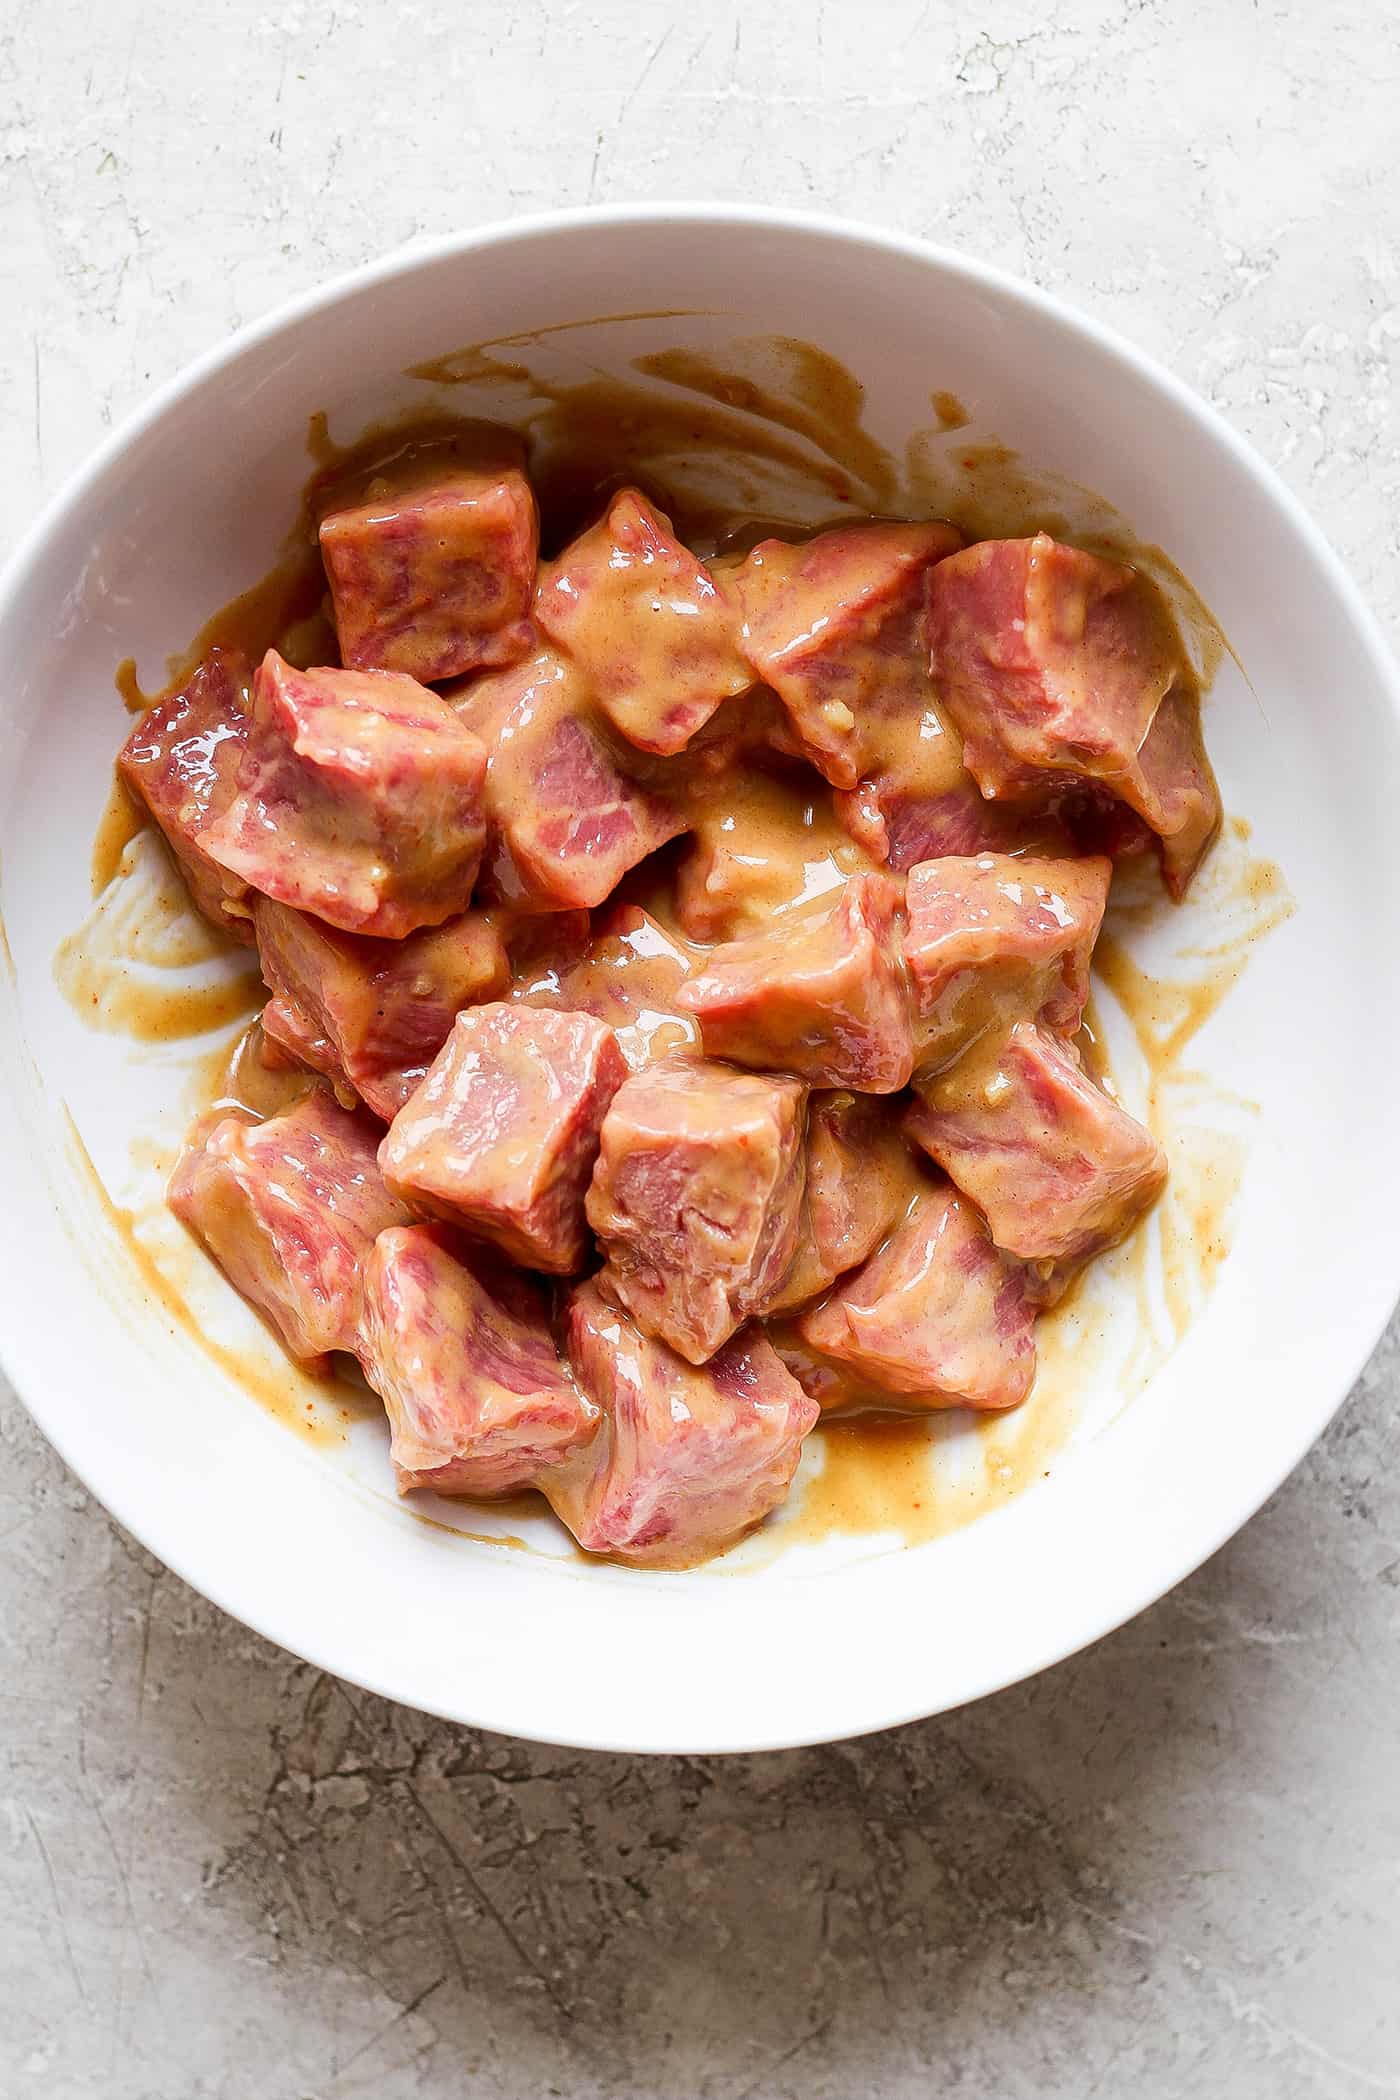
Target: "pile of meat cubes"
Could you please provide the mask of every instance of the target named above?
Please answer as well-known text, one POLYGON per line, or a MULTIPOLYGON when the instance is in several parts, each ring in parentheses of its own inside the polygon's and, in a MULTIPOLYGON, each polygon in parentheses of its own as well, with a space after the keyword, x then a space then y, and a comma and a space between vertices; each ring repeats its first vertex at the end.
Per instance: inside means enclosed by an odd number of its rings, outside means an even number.
POLYGON ((398 1486, 482 1498, 538 1488, 587 1551, 654 1566, 688 1566, 724 1549, 782 1500, 820 1406, 1005 1409, 1025 1399, 1035 1376, 1035 1318, 1156 1199, 1166 1166, 1155 1139, 1088 1075, 1076 1044, 1115 857, 1153 846, 1178 897, 1214 837, 1220 813, 1181 643, 1134 571, 1044 537, 967 544, 946 524, 864 522, 701 561, 641 492, 624 488, 557 558, 540 562, 535 495, 517 465, 410 470, 322 518, 318 534, 342 661, 312 668, 216 651, 138 723, 120 771, 166 837, 201 911, 257 950, 267 989, 261 1053, 319 1074, 284 1113, 201 1122, 173 1175, 170 1205, 303 1363, 351 1352, 387 1409, 398 1486), (845 829, 842 878, 768 911, 765 842, 735 844, 731 806, 769 774, 845 829))

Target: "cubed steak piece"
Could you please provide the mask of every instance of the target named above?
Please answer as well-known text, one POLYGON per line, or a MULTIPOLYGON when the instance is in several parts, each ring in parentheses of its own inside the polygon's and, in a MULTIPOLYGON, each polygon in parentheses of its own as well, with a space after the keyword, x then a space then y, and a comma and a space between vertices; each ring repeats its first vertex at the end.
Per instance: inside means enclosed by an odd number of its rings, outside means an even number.
POLYGON ((411 678, 386 671, 297 670, 270 649, 254 677, 252 719, 235 797, 205 834, 205 846, 217 863, 266 896, 314 914, 343 930, 396 939, 459 913, 470 900, 485 835, 482 802, 486 749, 444 701, 411 678))
POLYGON ((244 908, 240 908, 248 885, 222 867, 207 853, 203 835, 235 797, 239 764, 247 742, 249 718, 243 703, 249 668, 240 654, 214 649, 179 690, 150 706, 132 731, 117 760, 120 780, 150 813, 174 855, 199 910, 215 924, 248 944, 254 936, 244 908))
POLYGON ((1084 783, 1127 804, 1161 838, 1164 873, 1173 894, 1180 897, 1219 826, 1219 797, 1200 738, 1198 702, 1182 646, 1159 600, 1134 569, 1058 543, 1042 533, 1031 539, 981 542, 938 564, 928 579, 929 644, 933 677, 940 699, 964 736, 964 761, 986 797, 1014 800, 1084 783))
POLYGON ((747 1329, 699 1369, 639 1328, 591 1284, 584 1284, 572 1296, 567 1324, 568 1352, 578 1381, 602 1414, 597 1435, 560 1466, 543 1473, 539 1483, 555 1511, 585 1550, 642 1566, 681 1568, 695 1565, 727 1549, 783 1500, 818 1411, 756 1328, 747 1329))
POLYGON ((678 1007, 697 1018, 707 1054, 762 1069, 782 1068, 819 1085, 881 1094, 895 1092, 909 1082, 913 1061, 910 998, 896 924, 901 892, 892 880, 876 873, 852 876, 832 898, 774 920, 769 931, 716 947, 677 995, 678 1007))
POLYGON ((459 1224, 531 1268, 567 1274, 581 1266, 587 1247, 583 1202, 598 1149, 600 1126, 627 1069, 611 1030, 587 1014, 552 1012, 498 1001, 459 1013, 445 1045, 383 1139, 378 1159, 389 1186, 417 1207, 459 1224))
POLYGON ((737 646, 738 608, 720 592, 704 565, 674 537, 669 521, 634 488, 625 488, 612 497, 602 518, 541 570, 535 605, 537 626, 581 669, 597 701, 617 729, 636 746, 653 753, 672 754, 683 749, 724 700, 745 690, 755 681, 737 646))
MULTIPOLYGON (((942 726, 930 734, 887 739, 878 768, 852 791, 834 796, 837 817, 854 841, 896 873, 904 873, 923 860, 949 856, 973 857, 986 852, 1063 857, 1079 849, 1079 840, 1055 810, 1030 803, 1009 804, 987 801, 960 762, 960 742, 942 726)), ((922 729, 941 723, 937 708, 929 706, 922 719, 922 729)))
POLYGON ((1137 770, 1119 785, 1123 800, 1157 834, 1164 883, 1171 896, 1180 902, 1220 830, 1223 815, 1219 788, 1205 750, 1201 729, 1199 696, 1192 687, 1181 685, 1173 688, 1163 701, 1138 756, 1137 770))
POLYGON ((878 753, 882 721, 891 712, 916 711, 929 683, 924 626, 925 575, 932 565, 961 545, 961 535, 946 523, 841 525, 798 545, 772 539, 756 545, 733 581, 744 617, 740 643, 756 677, 776 691, 799 746, 826 779, 841 788, 852 789, 878 753))
POLYGON ((928 860, 909 871, 906 892, 908 922, 904 950, 915 995, 920 1058, 944 1061, 979 1033, 1021 1019, 1038 1019, 1050 1030, 1072 1035, 1080 1026, 1089 990, 1091 957, 1107 901, 1113 866, 1107 858, 1051 859, 984 854, 928 860))
POLYGON ((923 1194, 876 1255, 798 1322, 798 1335, 812 1347, 850 1367, 863 1382, 923 1406, 1002 1409, 1025 1399, 1035 1376, 1034 1311, 1026 1297, 1020 1265, 997 1250, 974 1206, 945 1185, 923 1194))
POLYGON ((940 562, 928 575, 929 641, 933 682, 964 738, 964 760, 986 796, 1013 795, 1046 771, 1112 783, 1133 765, 1162 699, 1184 669, 1182 653, 1157 602, 1133 569, 1055 541, 1042 532, 1029 539, 980 541, 940 562))
POLYGON ((425 1486, 445 1495, 498 1496, 525 1489, 595 1432, 599 1417, 561 1361, 551 1333, 546 1299, 531 1279, 484 1259, 441 1226, 411 1225, 382 1233, 365 1270, 360 1361, 367 1380, 385 1402, 391 1430, 391 1456, 400 1493, 425 1486))
POLYGON ((997 1246, 1029 1261, 1082 1260, 1119 1240, 1154 1202, 1167 1178, 1166 1157, 1152 1135, 1088 1079, 1071 1047, 1030 1023, 1017 1023, 1005 1036, 987 1038, 926 1086, 907 1120, 910 1133, 984 1213, 997 1246))
POLYGON ((331 593, 342 660, 349 669, 391 671, 429 682, 518 661, 534 645, 530 609, 536 571, 539 523, 533 492, 521 470, 461 467, 375 494, 357 506, 333 510, 320 520, 319 541, 331 593))
POLYGON ((318 1030, 306 1014, 291 1001, 276 996, 267 1001, 260 1016, 262 1035, 262 1062, 266 1069, 283 1069, 290 1063, 328 1078, 341 1105, 351 1109, 359 1105, 359 1097, 347 1078, 335 1045, 318 1030))
POLYGON ((492 887, 503 901, 524 908, 549 910, 597 906, 608 897, 626 872, 686 828, 685 812, 629 775, 593 713, 582 673, 555 653, 549 650, 510 671, 479 678, 452 697, 461 720, 478 732, 490 749, 484 797, 490 832, 487 866, 492 887))
POLYGON ((499 932, 485 915, 473 911, 395 942, 346 933, 289 906, 260 897, 253 908, 262 971, 271 990, 300 1011, 316 1037, 327 1041, 346 1080, 375 1113, 390 1121, 417 1085, 448 1035, 456 1014, 467 1006, 498 997, 508 981, 509 968, 499 932))
POLYGON ((639 905, 621 903, 603 909, 590 930, 585 923, 581 939, 570 924, 574 914, 555 915, 565 921, 556 944, 547 939, 555 917, 534 919, 544 938, 512 944, 515 977, 512 996, 528 1004, 589 1013, 613 1029, 627 1065, 634 1071, 680 1049, 699 1046, 699 1031, 693 1018, 679 1010, 676 997, 693 963, 693 953, 639 905))
POLYGON ((804 1183, 804 1087, 793 1079, 749 1074, 705 1059, 667 1058, 633 1075, 617 1093, 603 1125, 598 1161, 587 1199, 587 1217, 607 1257, 601 1285, 630 1311, 644 1331, 662 1338, 693 1364, 710 1358, 749 1315, 762 1311, 790 1265, 796 1242, 804 1183))
POLYGON ((871 1096, 845 1091, 814 1092, 809 1100, 803 1209, 794 1258, 765 1311, 775 1316, 812 1300, 839 1276, 865 1260, 928 1183, 928 1172, 905 1139, 897 1110, 871 1096))
POLYGON ((325 1089, 317 1087, 286 1112, 258 1124, 238 1115, 225 1116, 185 1149, 168 1187, 169 1206, 206 1249, 231 1282, 270 1320, 294 1357, 312 1363, 334 1351, 353 1351, 359 1336, 364 1268, 378 1234, 408 1221, 408 1209, 385 1186, 374 1157, 380 1131, 369 1117, 342 1109, 325 1089))

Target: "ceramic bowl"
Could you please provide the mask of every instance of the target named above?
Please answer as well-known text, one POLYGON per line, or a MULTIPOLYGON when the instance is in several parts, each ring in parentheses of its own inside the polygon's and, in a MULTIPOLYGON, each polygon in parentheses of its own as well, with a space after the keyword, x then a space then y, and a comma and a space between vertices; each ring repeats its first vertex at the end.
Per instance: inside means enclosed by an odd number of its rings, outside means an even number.
MULTIPOLYGON (((0 986, 0 1134, 7 1227, 0 1273, 0 1355, 36 1420, 91 1491, 157 1556, 232 1615, 320 1667, 413 1706, 523 1736, 632 1750, 728 1751, 838 1737, 934 1713, 1026 1676, 1123 1622, 1192 1570, 1257 1509, 1325 1426, 1383 1327, 1400 1278, 1400 1098, 1397 1092, 1400 726, 1396 672, 1353 586, 1296 502, 1228 427, 1172 377, 1088 318, 982 264, 914 240, 823 219, 726 207, 652 207, 522 220, 397 254, 296 301, 199 361, 114 436, 51 505, 15 556, 0 590, 0 902, 12 961, 0 986), (1127 1098, 1165 1128, 1178 1189, 1142 1246, 1117 1258, 1048 1351, 1045 1405, 999 1443, 957 1426, 937 1444, 943 1534, 916 1544, 889 1496, 823 1524, 791 1517, 727 1560, 690 1574, 641 1574, 576 1558, 544 1518, 398 1506, 390 1489, 381 1427, 286 1375, 259 1328, 158 1214, 159 1173, 245 988, 221 998, 229 967, 152 906, 143 930, 108 901, 101 938, 162 999, 170 970, 192 972, 208 1032, 136 1042, 69 938, 93 910, 88 866, 124 717, 112 668, 130 655, 149 684, 208 613, 269 566, 294 511, 312 410, 347 437, 371 418, 445 397, 409 367, 506 336, 450 398, 475 414, 510 413, 521 366, 546 353, 569 382, 636 374, 636 357, 677 347, 720 367, 740 338, 750 359, 813 343, 859 380, 865 429, 898 460, 912 432, 924 487, 1001 488, 1028 466, 1025 501, 1086 530, 1117 513, 1191 581, 1229 641, 1206 707, 1207 735, 1233 819, 1217 862, 1184 912, 1128 901, 1101 1006, 1127 1098)), ((816 410, 786 438, 839 450, 816 410)), ((129 893, 164 878, 138 848, 129 893)))

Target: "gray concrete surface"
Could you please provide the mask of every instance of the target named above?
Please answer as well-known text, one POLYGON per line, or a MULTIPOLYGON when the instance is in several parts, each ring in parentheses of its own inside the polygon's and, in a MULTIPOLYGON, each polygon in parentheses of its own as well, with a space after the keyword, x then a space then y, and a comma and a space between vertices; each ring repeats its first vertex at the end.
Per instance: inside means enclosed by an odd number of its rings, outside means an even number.
MULTIPOLYGON (((1393 1330, 1329 1436, 1267 1510, 1194 1581, 1096 1650, 970 1711, 858 1744, 748 1760, 636 1761, 538 1749, 447 1727, 346 1690, 244 1634, 133 1547, 76 1485, 6 1395, 0 1428, 0 2094, 60 2100, 278 2100, 842 2096, 1356 2096, 1400 2092, 1400 1332, 1393 1330)), ((1135 335, 1218 403, 1302 491, 1395 632, 1400 610, 1400 216, 1395 165, 1400 18, 1393 4, 1069 0, 1056 11, 927 4, 681 7, 672 0, 517 0, 512 8, 232 0, 202 11, 159 0, 8 0, 0 6, 1 531, 12 539, 35 503, 154 382, 283 295, 413 235, 558 202, 701 194, 819 204, 936 235, 1026 273, 1135 335)))

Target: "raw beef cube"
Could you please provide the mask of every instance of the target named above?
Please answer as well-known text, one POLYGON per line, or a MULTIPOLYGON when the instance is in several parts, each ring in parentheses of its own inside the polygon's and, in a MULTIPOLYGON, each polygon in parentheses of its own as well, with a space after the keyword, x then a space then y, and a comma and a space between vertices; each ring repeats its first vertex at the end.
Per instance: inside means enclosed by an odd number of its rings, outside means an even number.
POLYGON ((996 1245, 1029 1261, 1083 1258, 1118 1241, 1154 1202, 1166 1179, 1166 1158, 1151 1134, 1089 1080, 1069 1045, 1022 1021, 1002 1037, 980 1044, 925 1087, 907 1122, 911 1134, 985 1214, 996 1245))
POLYGON ((391 1428, 391 1456, 400 1493, 424 1486, 445 1495, 499 1496, 531 1486, 597 1429, 597 1410, 579 1392, 552 1339, 545 1296, 529 1278, 484 1261, 440 1226, 410 1225, 381 1234, 366 1266, 360 1359, 367 1380, 384 1401, 391 1428))
POLYGON ((832 900, 776 920, 770 931, 717 947, 677 996, 680 1009, 697 1017, 707 1053, 761 1069, 784 1068, 819 1085, 876 1093, 893 1093, 908 1083, 913 1063, 910 1000, 897 932, 898 885, 880 874, 852 876, 832 900))
POLYGON ((534 496, 522 471, 458 469, 406 487, 390 488, 355 507, 332 511, 320 523, 320 546, 331 591, 342 660, 350 669, 395 671, 428 682, 517 661, 534 646, 530 610, 536 571, 538 520, 534 496))
POLYGON ((685 813, 629 775, 592 715, 583 674, 549 650, 512 670, 476 681, 453 697, 461 719, 478 732, 490 748, 484 797, 491 838, 488 854, 489 877, 500 899, 523 908, 560 909, 602 904, 628 870, 686 828, 685 813))
POLYGON ((174 854, 199 909, 216 924, 245 942, 252 941, 252 927, 240 906, 248 886, 211 859, 202 836, 234 798, 239 763, 246 745, 249 724, 243 701, 249 669, 241 655, 215 650, 200 664, 182 688, 153 705, 139 720, 117 759, 122 782, 146 806, 174 854))
POLYGON ((683 749, 724 700, 749 688, 754 678, 737 645, 738 613, 699 560, 674 537, 668 520, 630 487, 613 496, 602 519, 542 570, 534 608, 538 626, 581 670, 599 704, 622 735, 645 751, 670 755, 683 749))
MULTIPOLYGON (((619 904, 606 909, 589 932, 585 913, 582 939, 567 925, 554 945, 546 938, 513 948, 517 976, 511 995, 528 1004, 589 1013, 612 1028, 630 1069, 638 1070, 670 1052, 699 1045, 699 1031, 693 1019, 679 1010, 676 996, 692 965, 693 953, 639 905, 619 904)), ((533 923, 545 931, 553 926, 554 918, 538 918, 533 923)), ((556 915, 572 921, 573 914, 556 915)))
POLYGON ((766 1306, 768 1315, 780 1314, 810 1301, 842 1274, 864 1261, 928 1182, 927 1171, 916 1159, 890 1106, 872 1097, 845 1091, 815 1092, 809 1099, 804 1200, 796 1253, 779 1289, 766 1306))
POLYGON ((550 1012, 502 1002, 469 1008, 459 1015, 429 1073, 394 1120, 380 1150, 380 1164, 390 1186, 420 1208, 461 1224, 528 1266, 563 1274, 579 1268, 587 1249, 583 1201, 598 1149, 599 1128, 627 1068, 610 1030, 587 1014, 550 1012))
POLYGON ((388 1121, 406 1101, 446 1039, 456 1014, 467 1006, 499 996, 508 981, 508 964, 499 932, 485 915, 471 911, 436 927, 423 929, 397 942, 342 932, 307 914, 268 899, 259 899, 253 910, 263 974, 272 990, 301 1011, 315 1036, 327 1041, 344 1076, 371 1109, 388 1121))
POLYGON ((779 694, 801 750, 830 782, 851 790, 879 751, 884 719, 891 712, 916 711, 929 686, 923 610, 925 572, 962 542, 959 534, 947 524, 872 524, 839 526, 797 546, 771 539, 755 546, 734 581, 744 620, 741 645, 756 676, 779 694))
POLYGON ((973 858, 948 857, 922 862, 909 872, 906 894, 909 921, 904 946, 916 1000, 921 1058, 943 1060, 987 1028, 1034 1017, 1051 1030, 1071 1035, 1079 1028, 1089 990, 1091 956, 1107 900, 1113 866, 1106 858, 1048 859, 985 854, 973 858))
POLYGON ((602 1286, 629 1310, 643 1330, 664 1340, 694 1364, 710 1358, 749 1315, 763 1310, 789 1266, 795 1248, 805 1173, 803 1141, 805 1090, 796 1080, 742 1073, 713 1061, 667 1058, 632 1076, 617 1093, 603 1125, 598 1161, 587 1199, 587 1217, 607 1256, 602 1286))
POLYGON ((1219 831, 1223 815, 1219 791, 1202 739, 1199 697, 1188 685, 1176 686, 1163 701, 1138 756, 1136 769, 1118 785, 1123 799, 1158 836, 1164 882, 1171 896, 1180 901, 1219 831))
POLYGON ((675 892, 676 914, 683 928, 697 942, 729 941, 769 925, 775 916, 839 888, 849 875, 870 870, 872 862, 833 811, 831 793, 803 767, 800 777, 756 764, 747 755, 716 785, 698 784, 692 803, 689 843, 677 867, 675 892))
POLYGON ((678 1568, 695 1565, 726 1549, 783 1500, 818 1412, 756 1328, 736 1336, 702 1368, 694 1368, 661 1342, 644 1334, 590 1283, 574 1291, 568 1317, 568 1348, 575 1375, 603 1416, 596 1436, 561 1467, 545 1473, 539 1482, 554 1509, 585 1550, 641 1565, 678 1568))
POLYGON ((983 541, 938 564, 928 577, 929 640, 934 684, 964 736, 964 760, 987 796, 1019 791, 1026 777, 1046 770, 1113 782, 1134 762, 1163 697, 1183 670, 1182 654, 1155 601, 1132 568, 1061 544, 1042 533, 1028 539, 983 541))
POLYGON ((852 1367, 862 1381, 931 1407, 1009 1408, 1025 1398, 1035 1375, 1034 1312, 1026 1299, 1020 1267, 994 1247, 983 1221, 970 1203, 946 1186, 923 1195, 878 1253, 797 1324, 807 1344, 852 1367))
MULTIPOLYGON (((985 852, 1060 857, 1074 853, 1080 844, 1055 810, 1024 803, 1014 805, 987 801, 957 760, 956 767, 933 740, 908 740, 903 751, 892 742, 877 774, 862 780, 856 789, 834 796, 837 816, 852 838, 874 858, 899 874, 928 859, 950 856, 974 856, 985 852)), ((924 717, 926 723, 937 716, 931 708, 924 717)))
POLYGON ((292 1001, 275 997, 265 1004, 260 1017, 262 1033, 262 1062, 266 1068, 276 1070, 291 1063, 327 1077, 342 1105, 350 1109, 358 1105, 358 1096, 346 1077, 335 1046, 292 1001))
POLYGON ((485 836, 481 802, 486 750, 445 702, 407 676, 382 671, 296 670, 271 649, 256 673, 249 744, 240 764, 237 795, 204 837, 213 859, 261 893, 316 915, 347 931, 397 938, 461 912, 470 898, 485 836))
POLYGON ((229 1280, 271 1320, 293 1355, 308 1362, 355 1348, 359 1332, 364 1267, 378 1233, 408 1221, 407 1208, 387 1189, 376 1165, 375 1148, 380 1132, 369 1118, 340 1107, 325 1089, 317 1087, 285 1113, 258 1124, 238 1115, 225 1116, 186 1148, 167 1191, 171 1209, 202 1242, 229 1280))

